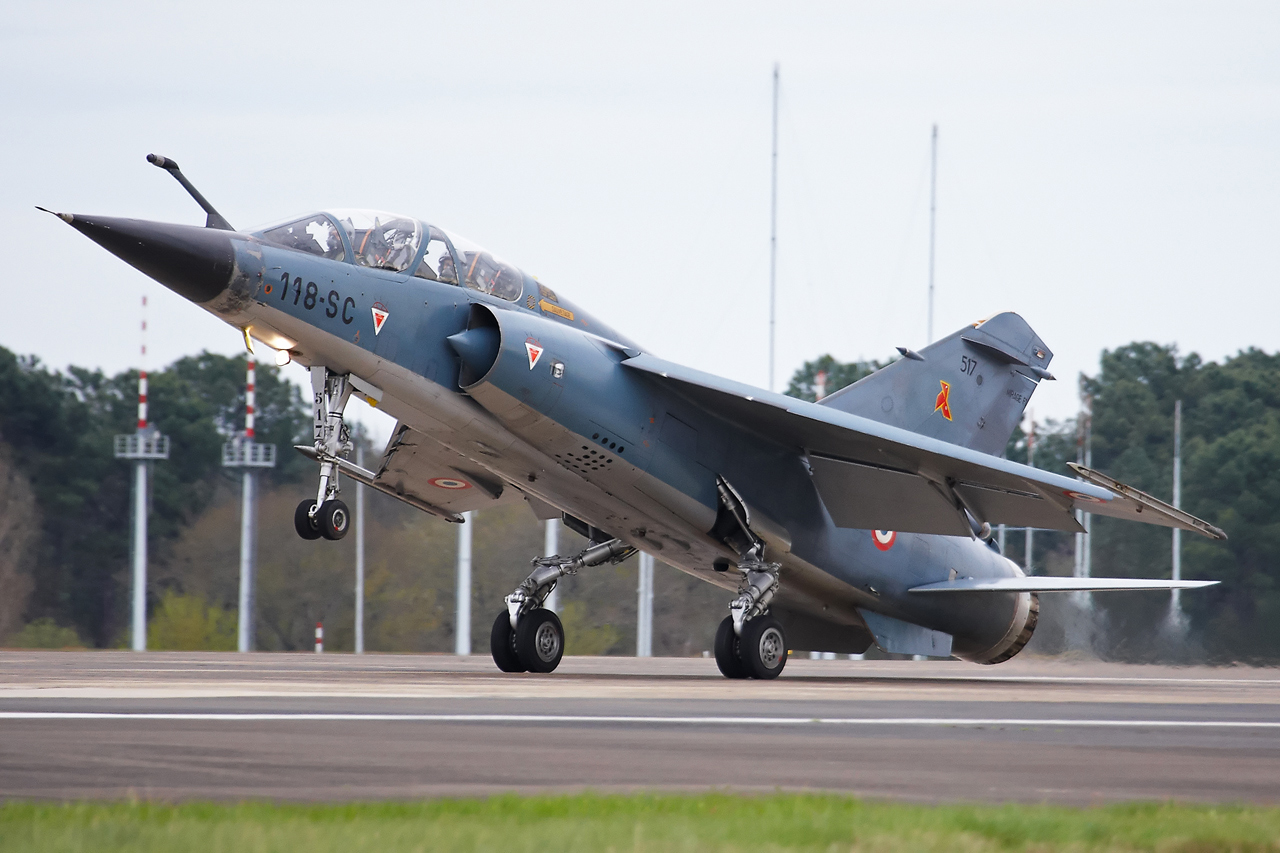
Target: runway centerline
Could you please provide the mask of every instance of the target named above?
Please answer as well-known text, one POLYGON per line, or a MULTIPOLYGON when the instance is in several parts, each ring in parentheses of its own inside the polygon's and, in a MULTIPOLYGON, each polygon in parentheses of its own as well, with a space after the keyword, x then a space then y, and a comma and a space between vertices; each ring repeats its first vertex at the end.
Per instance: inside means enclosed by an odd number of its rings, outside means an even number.
POLYGON ((1240 720, 1152 720, 1040 718, 888 717, 799 717, 611 715, 482 714, 337 713, 135 712, 74 712, 0 711, 0 720, 189 721, 216 722, 417 722, 503 724, 585 724, 707 726, 896 726, 919 727, 1043 727, 1066 728, 1181 728, 1280 729, 1280 721, 1240 720))

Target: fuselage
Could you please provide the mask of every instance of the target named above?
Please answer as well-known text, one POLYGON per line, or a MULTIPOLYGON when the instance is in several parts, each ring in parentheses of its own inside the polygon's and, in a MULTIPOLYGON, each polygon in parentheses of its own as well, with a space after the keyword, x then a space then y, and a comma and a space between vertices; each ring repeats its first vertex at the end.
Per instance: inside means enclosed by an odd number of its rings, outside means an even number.
MULTIPOLYGON (((985 542, 970 538, 846 529, 835 526, 812 482, 805 449, 765 438, 622 365, 644 348, 563 298, 557 291, 464 240, 425 223, 385 214, 315 214, 252 233, 220 232, 230 244, 232 267, 225 286, 170 281, 99 239, 102 244, 231 325, 300 362, 357 377, 380 392, 378 406, 403 424, 466 458, 506 485, 638 547, 681 570, 732 591, 737 585, 737 573, 720 570, 738 561, 736 550, 712 534, 719 506, 717 478, 730 482, 757 518, 771 558, 783 566, 778 606, 855 635, 850 651, 867 632, 859 608, 953 635, 955 654, 979 661, 995 660, 1011 648, 1026 623, 1027 593, 947 601, 906 592, 912 587, 956 577, 1011 577, 1020 570, 985 542), (449 338, 480 327, 493 329, 494 350, 472 364, 449 338)), ((178 243, 186 232, 207 243, 209 230, 166 225, 178 243)))

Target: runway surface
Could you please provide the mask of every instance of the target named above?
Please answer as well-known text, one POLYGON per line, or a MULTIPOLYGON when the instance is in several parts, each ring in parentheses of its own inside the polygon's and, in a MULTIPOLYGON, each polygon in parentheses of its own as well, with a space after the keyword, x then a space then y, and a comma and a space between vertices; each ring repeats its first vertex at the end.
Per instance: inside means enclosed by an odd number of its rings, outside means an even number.
POLYGON ((707 659, 575 658, 551 676, 504 675, 484 656, 53 652, 0 652, 0 798, 95 798, 336 800, 478 795, 499 792, 662 789, 825 790, 919 801, 1042 801, 1081 803, 1122 800, 1280 801, 1280 670, 1145 667, 1022 659, 991 668, 956 662, 791 661, 777 682, 727 681, 707 659))

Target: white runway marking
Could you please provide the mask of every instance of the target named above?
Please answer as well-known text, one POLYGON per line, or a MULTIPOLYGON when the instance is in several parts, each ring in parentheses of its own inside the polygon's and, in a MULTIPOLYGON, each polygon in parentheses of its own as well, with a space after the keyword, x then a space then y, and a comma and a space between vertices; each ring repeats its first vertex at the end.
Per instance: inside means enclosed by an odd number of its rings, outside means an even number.
POLYGON ((1280 729, 1280 721, 1220 720, 1033 719, 1029 718, 908 718, 834 717, 820 718, 786 717, 564 715, 466 714, 256 713, 144 712, 42 712, 0 711, 0 720, 198 721, 225 722, 408 722, 538 724, 622 724, 700 726, 838 726, 989 727, 1280 729))

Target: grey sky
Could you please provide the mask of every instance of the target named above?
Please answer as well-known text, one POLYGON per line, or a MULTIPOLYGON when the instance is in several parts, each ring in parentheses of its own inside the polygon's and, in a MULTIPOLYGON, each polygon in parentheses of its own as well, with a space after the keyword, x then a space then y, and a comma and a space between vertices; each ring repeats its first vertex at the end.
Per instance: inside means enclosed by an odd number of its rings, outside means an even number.
POLYGON ((241 228, 328 206, 374 207, 415 215, 462 233, 535 275, 668 358, 763 386, 767 373, 770 73, 775 59, 782 67, 779 251, 778 385, 808 357, 879 358, 925 342, 929 125, 941 125, 936 334, 1003 309, 1021 312, 1054 350, 1058 383, 1042 385, 1031 405, 1038 417, 1073 414, 1078 372, 1095 370, 1100 349, 1149 338, 1215 359, 1249 346, 1277 349, 1276 226, 1280 219, 1280 7, 1273 3, 695 4, 174 4, 117 2, 10 6, 1 35, 0 219, 14 244, 4 278, 0 344, 58 366, 74 363, 116 371, 136 364, 138 295, 151 293, 153 367, 204 348, 232 354, 242 348, 235 333, 31 207, 199 223, 199 211, 172 180, 142 159, 151 150, 173 158, 230 221, 241 228))

